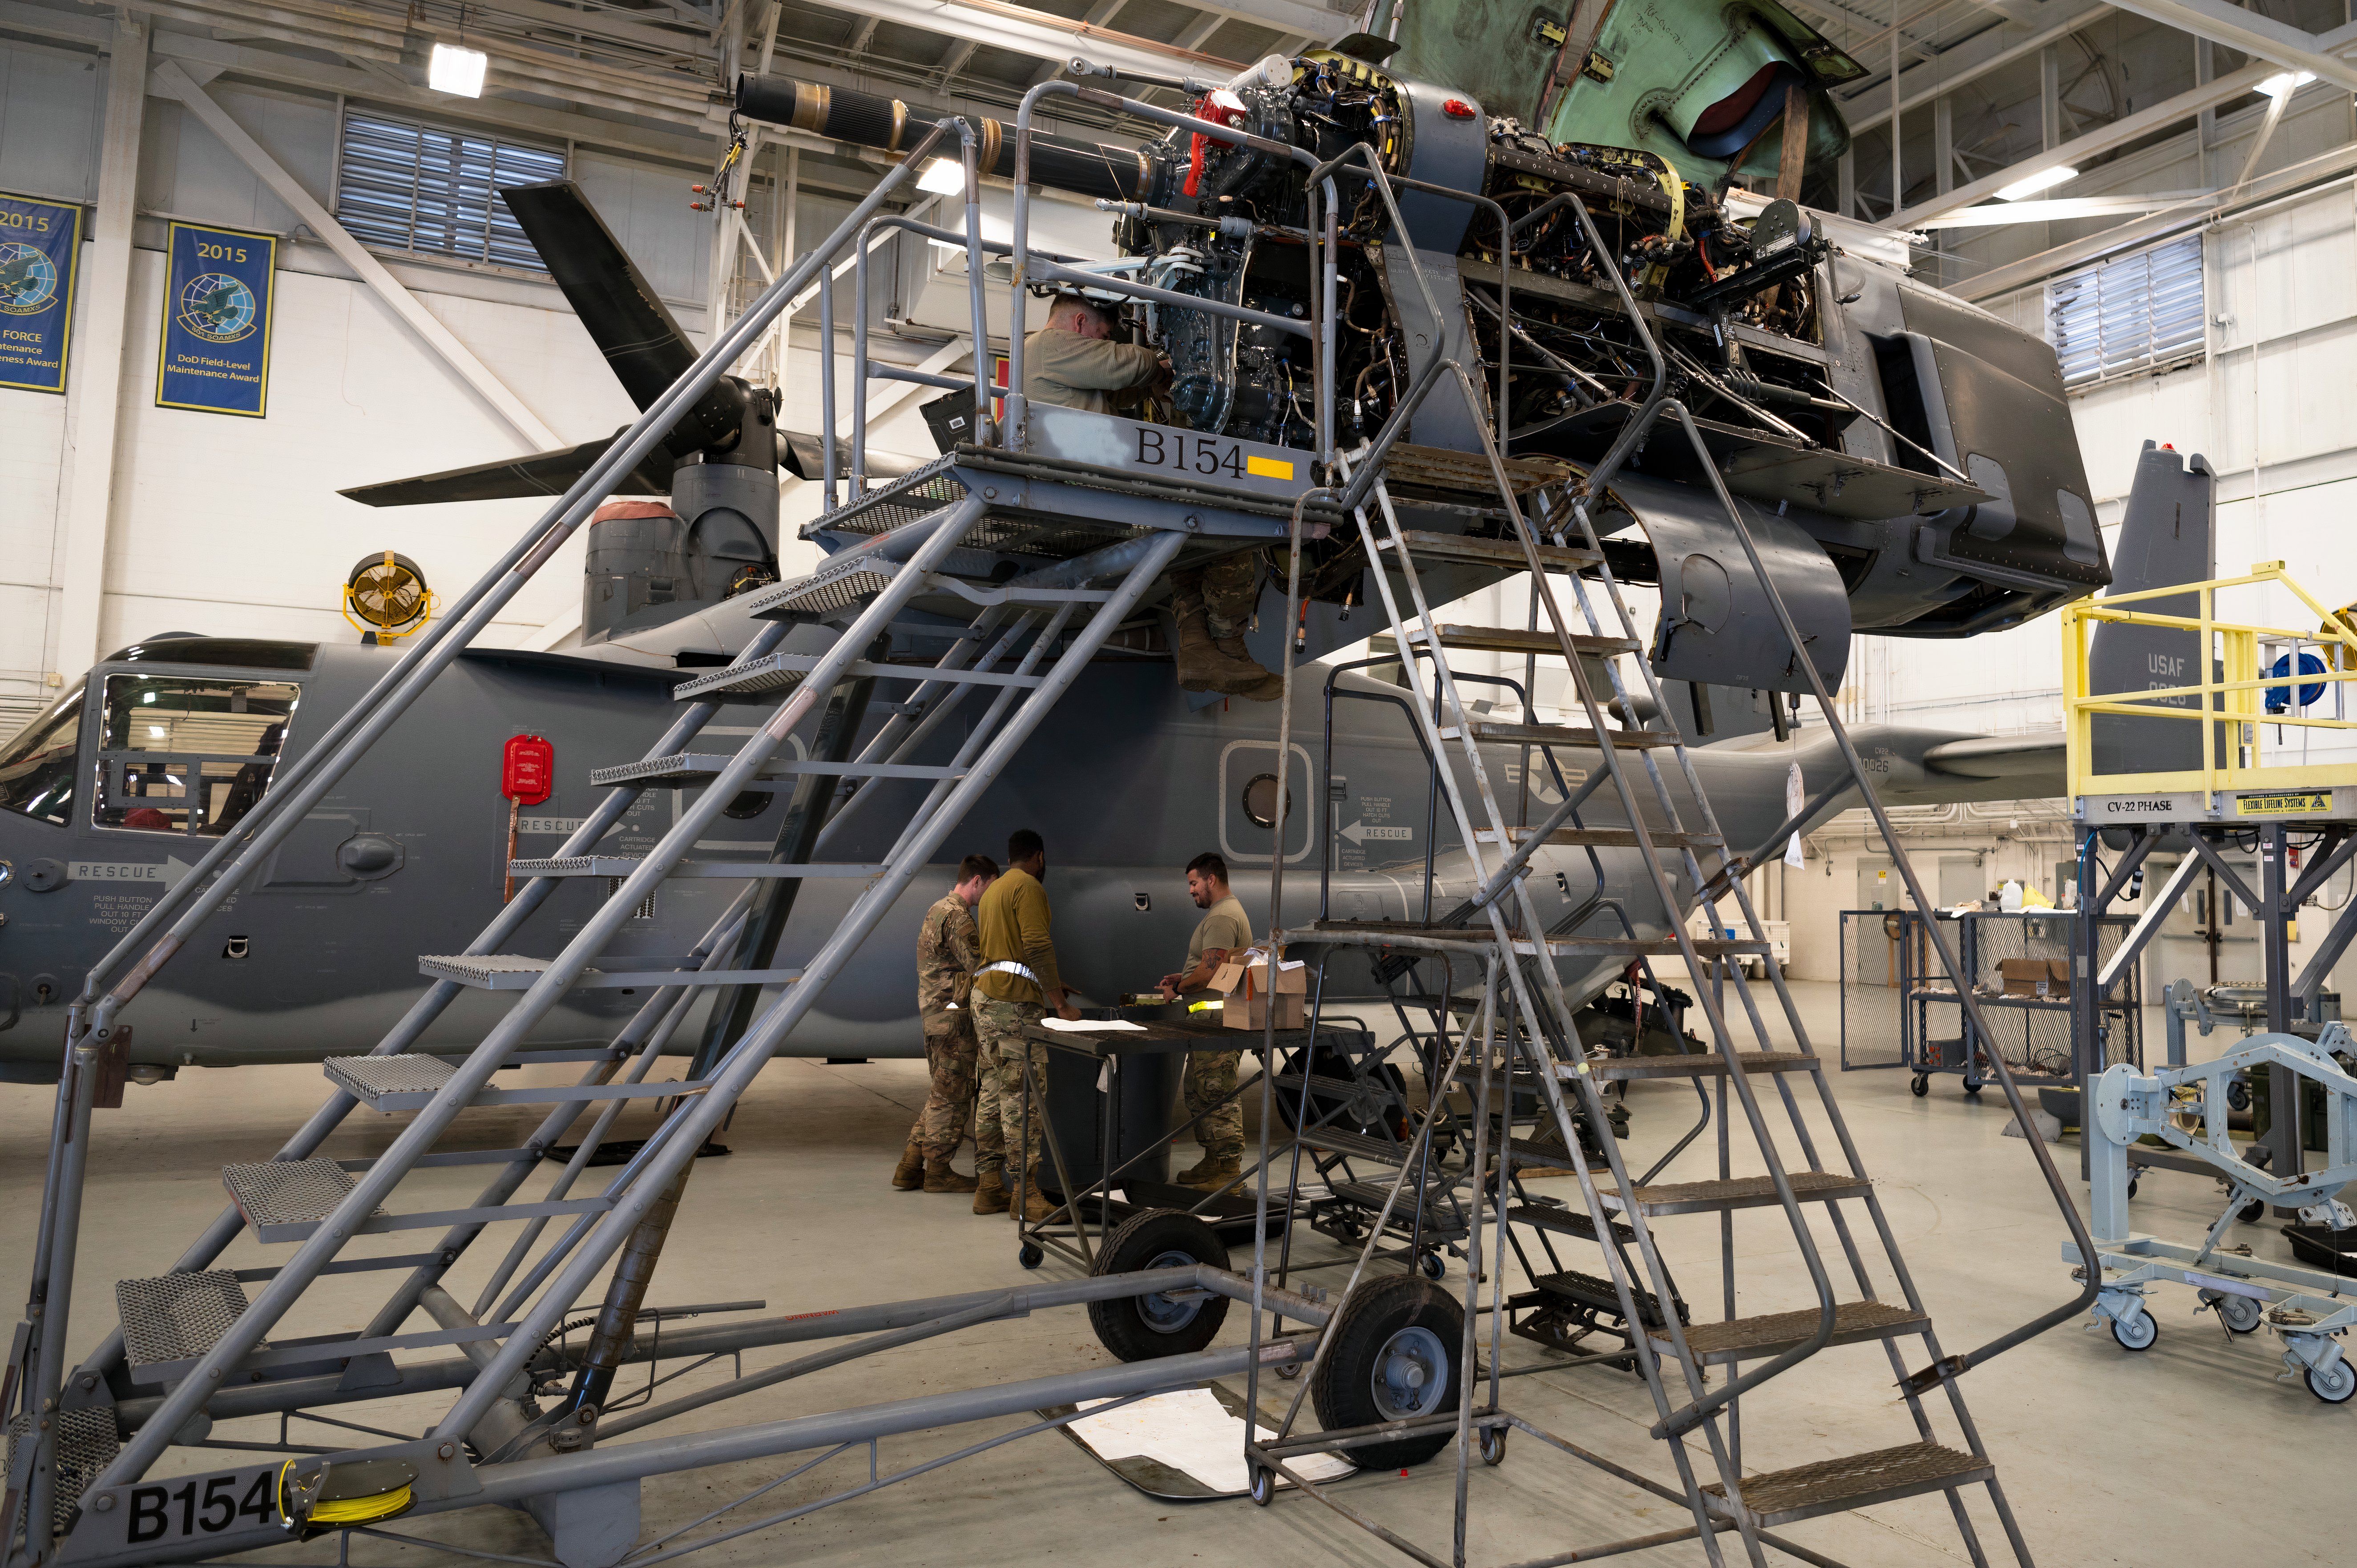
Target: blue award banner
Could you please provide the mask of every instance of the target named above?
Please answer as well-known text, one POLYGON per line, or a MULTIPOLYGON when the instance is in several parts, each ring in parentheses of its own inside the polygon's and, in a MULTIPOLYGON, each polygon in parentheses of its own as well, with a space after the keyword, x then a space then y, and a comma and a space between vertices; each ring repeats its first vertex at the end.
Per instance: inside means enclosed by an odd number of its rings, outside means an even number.
POLYGON ((170 230, 156 404, 255 417, 265 415, 275 245, 274 236, 173 221, 170 230))
POLYGON ((61 393, 65 387, 81 215, 80 206, 0 194, 0 386, 61 393))

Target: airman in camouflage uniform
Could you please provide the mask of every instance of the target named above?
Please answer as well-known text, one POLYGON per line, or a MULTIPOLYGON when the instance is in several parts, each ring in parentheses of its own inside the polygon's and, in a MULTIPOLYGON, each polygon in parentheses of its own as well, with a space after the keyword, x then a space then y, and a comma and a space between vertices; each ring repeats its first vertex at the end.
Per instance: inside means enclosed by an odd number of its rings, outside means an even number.
POLYGON ((976 1190, 977 1178, 952 1170, 950 1161, 963 1137, 977 1095, 977 1046, 971 993, 973 973, 980 962, 978 935, 972 909, 998 869, 986 856, 968 855, 960 865, 958 885, 929 909, 920 925, 918 951, 919 1005, 930 1076, 929 1097, 913 1127, 892 1183, 898 1189, 961 1194, 976 1190))
POLYGON ((1244 641, 1260 597, 1265 567, 1261 552, 1252 549, 1216 558, 1200 568, 1171 574, 1172 608, 1179 633, 1176 660, 1181 688, 1270 702, 1282 694, 1282 680, 1253 659, 1244 641))
POLYGON ((1042 1222, 1056 1211, 1042 1195, 1037 1165, 1045 1105, 1028 1101, 1023 1067, 1028 1060, 1044 1091, 1046 1047, 1028 1037, 1028 1030, 1051 1009, 1066 1020, 1078 1018, 1060 979, 1050 929, 1051 909, 1041 884, 1047 866, 1043 841, 1028 828, 1009 835, 1007 872, 990 886, 977 909, 982 963, 974 984, 974 1004, 984 1079, 976 1116, 978 1187, 973 1211, 985 1215, 1017 1209, 1024 1219, 1042 1222))

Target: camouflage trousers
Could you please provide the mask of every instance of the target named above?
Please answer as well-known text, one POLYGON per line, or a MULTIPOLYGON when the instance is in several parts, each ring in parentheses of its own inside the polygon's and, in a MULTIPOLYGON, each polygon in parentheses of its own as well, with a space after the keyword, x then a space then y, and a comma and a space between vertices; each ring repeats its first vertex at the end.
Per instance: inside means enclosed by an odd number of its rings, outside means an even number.
POLYGON ((1264 564, 1260 552, 1253 549, 1219 557, 1198 570, 1172 574, 1174 609, 1183 616, 1199 601, 1205 611, 1208 628, 1214 639, 1242 638, 1248 629, 1260 596, 1264 564))
POLYGON ((1183 1101, 1189 1115, 1194 1119, 1194 1134, 1206 1154, 1221 1160, 1240 1159, 1243 1150, 1243 1119, 1242 1102, 1232 1100, 1206 1114, 1206 1109, 1236 1091, 1241 1051, 1189 1052, 1182 1081, 1183 1101))
POLYGON ((980 1085, 975 1121, 978 1173, 1004 1172, 1008 1163, 1008 1142, 1020 1135, 1025 1143, 1016 1169, 1027 1169, 1038 1157, 1044 1105, 1032 1104, 1028 1119, 1024 1112, 1024 1062, 1028 1056, 1033 1075, 1044 1090, 1047 1069, 1047 1047, 1026 1037, 1024 1030, 1046 1015, 1041 1004, 1001 1001, 975 995, 972 1004, 978 1045, 980 1085))
POLYGON ((964 1137, 967 1122, 975 1106, 977 1091, 977 1043, 969 1019, 955 1015, 938 1033, 929 1027, 924 1042, 931 1083, 927 1101, 911 1128, 909 1139, 920 1147, 927 1161, 948 1162, 964 1137))

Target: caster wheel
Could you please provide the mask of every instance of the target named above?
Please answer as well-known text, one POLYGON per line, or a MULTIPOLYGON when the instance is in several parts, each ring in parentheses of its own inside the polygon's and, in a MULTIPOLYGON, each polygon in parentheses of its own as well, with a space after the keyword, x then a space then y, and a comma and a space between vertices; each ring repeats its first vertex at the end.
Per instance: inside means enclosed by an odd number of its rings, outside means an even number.
POLYGON ((1967 1079, 1962 1085, 1964 1093, 1969 1096, 1977 1097, 1985 1086, 1984 1081, 1967 1079))
POLYGON ((2132 1202, 2137 1196, 2140 1181, 2140 1176, 2132 1176, 2126 1187, 2126 1196, 2132 1202))
POLYGON ((2226 1090, 2226 1099, 2231 1111, 2246 1112, 2251 1109, 2251 1097, 2248 1083, 2241 1079, 2229 1081, 2226 1090))
POLYGON ((1445 1261, 1438 1252, 1426 1251, 1419 1256, 1416 1265, 1417 1270, 1425 1278, 1437 1281, 1444 1277, 1446 1270, 1445 1261))
POLYGON ((1020 1247, 1017 1257, 1018 1264, 1027 1271, 1039 1268, 1044 1261, 1044 1251, 1038 1245, 1027 1242, 1020 1247))
POLYGON ((1507 1428, 1484 1428, 1480 1434, 1480 1456, 1483 1465, 1492 1466, 1501 1464, 1505 1456, 1507 1443, 1507 1428))
POLYGON ((2357 1368, 2345 1359, 2337 1359, 2323 1370, 2309 1367, 2305 1373, 2305 1380, 2311 1393, 2320 1401, 2334 1404, 2346 1402, 2357 1394, 2357 1368))
POLYGON ((1930 1080, 1928 1074, 1917 1074, 1911 1079, 1910 1089, 1913 1095, 1919 1098, 1928 1096, 1930 1080))
POLYGON ((1297 1380, 1301 1376, 1302 1367, 1300 1363, 1297 1362, 1280 1366, 1275 1369, 1277 1378, 1286 1381, 1297 1380))
POLYGON ((1266 1507, 1272 1502, 1277 1478, 1275 1471, 1267 1466, 1255 1465, 1252 1466, 1248 1487, 1249 1497, 1256 1506, 1266 1507))
POLYGON ((2256 1224, 2265 1219, 2267 1206, 2264 1200, 2254 1199, 2243 1206, 2236 1216, 2239 1222, 2246 1224, 2256 1224))
MULTIPOLYGON (((2215 1306, 2220 1321, 2234 1335, 2247 1335, 2255 1331, 2262 1324, 2264 1310, 2262 1304, 2250 1297, 2228 1294, 2218 1297, 2215 1306)), ((2345 1369, 2348 1364, 2344 1361, 2335 1365, 2345 1369)))
POLYGON ((2148 1350, 2158 1340, 2158 1326, 2148 1311, 2139 1307, 2131 1316, 2111 1319, 2111 1335, 2122 1348, 2133 1351, 2148 1350))

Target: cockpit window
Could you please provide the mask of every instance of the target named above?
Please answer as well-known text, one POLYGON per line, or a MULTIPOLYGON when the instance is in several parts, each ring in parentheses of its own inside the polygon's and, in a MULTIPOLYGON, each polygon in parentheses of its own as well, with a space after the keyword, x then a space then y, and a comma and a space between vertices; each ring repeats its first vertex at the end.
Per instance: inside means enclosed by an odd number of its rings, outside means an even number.
POLYGON ((80 687, 30 722, 0 753, 0 807, 61 825, 69 824, 76 770, 76 756, 85 689, 80 687))
POLYGON ((216 836, 234 825, 263 796, 285 742, 300 688, 295 683, 218 677, 136 673, 105 677, 94 822, 97 827, 216 836))

